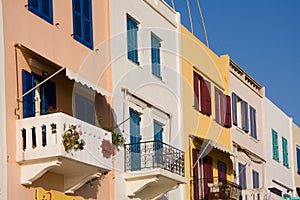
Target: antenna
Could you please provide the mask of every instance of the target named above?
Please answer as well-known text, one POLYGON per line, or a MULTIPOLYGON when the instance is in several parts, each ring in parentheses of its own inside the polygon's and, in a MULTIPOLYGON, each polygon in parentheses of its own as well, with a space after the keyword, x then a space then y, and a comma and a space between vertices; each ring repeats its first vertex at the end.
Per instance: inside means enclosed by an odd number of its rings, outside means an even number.
POLYGON ((197 0, 198 9, 200 14, 202 24, 203 28, 206 41, 206 44, 208 48, 209 46, 208 37, 205 24, 202 12, 200 5, 200 4, 199 0, 197 0))
POLYGON ((190 20, 190 23, 192 34, 194 34, 193 27, 192 19, 190 7, 189 2, 190 1, 186 0, 187 5, 188 9, 189 16, 190 20))

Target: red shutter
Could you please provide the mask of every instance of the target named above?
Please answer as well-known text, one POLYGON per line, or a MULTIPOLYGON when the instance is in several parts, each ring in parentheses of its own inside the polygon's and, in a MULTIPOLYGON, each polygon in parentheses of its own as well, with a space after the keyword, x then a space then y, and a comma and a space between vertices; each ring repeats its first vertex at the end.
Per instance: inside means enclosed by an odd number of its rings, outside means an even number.
POLYGON ((192 151, 193 155, 193 167, 194 165, 193 172, 193 177, 194 183, 193 187, 194 191, 194 199, 196 200, 200 199, 199 194, 199 190, 200 180, 201 182, 199 175, 199 162, 197 162, 198 158, 198 151, 197 149, 193 149, 192 151))
POLYGON ((193 77, 194 79, 194 108, 197 110, 199 110, 199 85, 198 83, 199 79, 199 75, 194 71, 193 77))
POLYGON ((209 195, 209 192, 208 183, 213 183, 213 173, 212 158, 208 156, 207 156, 203 158, 203 164, 204 180, 204 199, 208 199, 209 195))
POLYGON ((205 114, 206 104, 206 88, 205 81, 202 77, 200 80, 200 89, 201 87, 200 91, 201 105, 200 112, 203 114, 205 114))
POLYGON ((215 119, 217 123, 220 123, 221 122, 220 117, 220 102, 219 91, 216 87, 215 90, 215 119))
POLYGON ((205 80, 205 114, 210 115, 211 115, 211 86, 210 82, 205 80))
POLYGON ((225 99, 225 103, 226 107, 224 108, 226 108, 225 113, 225 120, 224 127, 229 128, 232 126, 231 117, 231 100, 230 96, 224 95, 225 99))

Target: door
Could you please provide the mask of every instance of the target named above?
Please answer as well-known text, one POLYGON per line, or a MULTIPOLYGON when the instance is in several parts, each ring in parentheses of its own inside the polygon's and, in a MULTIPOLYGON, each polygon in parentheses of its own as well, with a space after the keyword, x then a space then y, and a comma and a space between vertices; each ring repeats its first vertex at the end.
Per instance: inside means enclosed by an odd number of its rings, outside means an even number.
POLYGON ((226 164, 223 162, 218 160, 218 177, 219 181, 226 182, 227 179, 226 174, 226 164))
POLYGON ((142 169, 141 168, 141 160, 140 139, 141 139, 140 134, 140 121, 141 119, 139 113, 131 109, 130 110, 130 141, 131 163, 131 170, 133 171, 142 169))
POLYGON ((203 185, 204 193, 204 199, 209 199, 210 190, 208 186, 208 183, 213 183, 213 171, 212 158, 208 156, 205 156, 203 159, 203 174, 204 181, 203 179, 204 187, 203 185))
POLYGON ((161 124, 156 121, 154 121, 154 141, 155 159, 155 163, 158 165, 163 165, 163 149, 162 136, 163 128, 161 124))

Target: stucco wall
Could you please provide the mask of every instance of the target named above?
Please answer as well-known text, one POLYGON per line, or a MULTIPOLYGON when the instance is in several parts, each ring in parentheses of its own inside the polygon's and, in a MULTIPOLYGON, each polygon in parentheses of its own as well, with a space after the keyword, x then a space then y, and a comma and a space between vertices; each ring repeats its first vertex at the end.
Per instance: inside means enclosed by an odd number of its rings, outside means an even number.
POLYGON ((269 99, 265 98, 264 101, 264 132, 267 139, 265 140, 266 158, 267 163, 266 164, 266 187, 268 188, 273 187, 277 188, 283 192, 283 194, 287 192, 287 189, 282 187, 272 181, 274 180, 290 188, 294 188, 294 170, 293 155, 294 157, 292 138, 292 119, 290 118, 273 103, 269 99), (272 129, 278 133, 279 162, 273 159, 272 140, 272 129), (288 142, 288 159, 289 167, 285 167, 283 164, 282 141, 282 137, 286 138, 288 142))
POLYGON ((293 138, 293 142, 292 151, 294 151, 294 170, 295 184, 295 188, 300 187, 300 176, 297 172, 298 169, 297 164, 298 166, 297 156, 296 147, 300 148, 300 129, 294 122, 292 126, 293 138))

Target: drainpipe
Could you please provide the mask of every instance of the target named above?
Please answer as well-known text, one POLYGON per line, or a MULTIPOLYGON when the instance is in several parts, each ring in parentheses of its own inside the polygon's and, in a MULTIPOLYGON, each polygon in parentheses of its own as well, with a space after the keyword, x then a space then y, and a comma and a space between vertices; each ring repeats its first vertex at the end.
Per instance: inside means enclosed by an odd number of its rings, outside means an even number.
POLYGON ((2 155, 0 163, 1 162, 2 163, 0 167, 1 179, 1 185, 0 183, 1 190, 1 194, 0 198, 3 199, 7 199, 7 162, 6 155, 7 157, 6 144, 6 108, 5 81, 5 73, 4 48, 3 27, 3 19, 2 4, 2 0, 0 0, 0 13, 1 11, 0 18, 0 90, 2 94, 0 96, 0 125, 1 123, 0 130, 0 139, 1 143, 0 155, 2 155))

